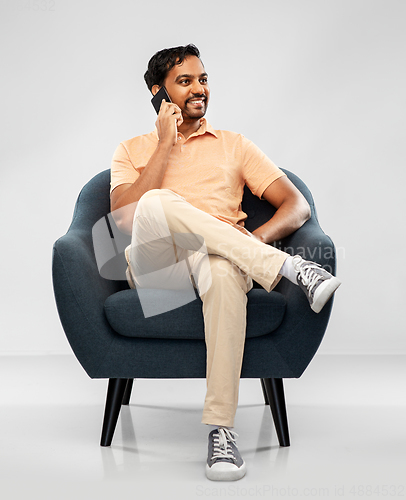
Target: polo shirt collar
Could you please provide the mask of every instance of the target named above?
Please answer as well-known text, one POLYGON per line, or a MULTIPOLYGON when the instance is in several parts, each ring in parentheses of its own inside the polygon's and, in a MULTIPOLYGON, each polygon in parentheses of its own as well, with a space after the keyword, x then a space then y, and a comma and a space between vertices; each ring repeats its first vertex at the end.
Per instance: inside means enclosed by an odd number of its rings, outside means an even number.
MULTIPOLYGON (((200 126, 198 130, 194 133, 189 136, 189 138, 191 137, 203 135, 206 133, 212 134, 214 137, 218 138, 218 137, 215 131, 211 125, 210 125, 204 117, 200 121, 200 126)), ((158 137, 158 132, 156 126, 153 132, 155 135, 157 139, 158 137)))
POLYGON ((199 129, 193 134, 190 136, 199 135, 204 135, 206 132, 211 134, 217 138, 217 135, 215 131, 211 125, 209 124, 205 118, 202 118, 200 121, 201 125, 199 129))

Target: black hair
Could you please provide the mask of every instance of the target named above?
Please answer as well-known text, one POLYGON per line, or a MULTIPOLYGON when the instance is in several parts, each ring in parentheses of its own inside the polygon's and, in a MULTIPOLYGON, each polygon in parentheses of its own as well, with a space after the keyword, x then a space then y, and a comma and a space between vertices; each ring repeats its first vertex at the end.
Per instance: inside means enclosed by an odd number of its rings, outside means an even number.
POLYGON ((192 44, 187 44, 189 45, 165 49, 155 53, 148 63, 148 68, 144 75, 144 79, 151 92, 154 85, 162 86, 169 71, 177 64, 181 64, 187 56, 197 56, 200 60, 200 53, 198 48, 192 44))

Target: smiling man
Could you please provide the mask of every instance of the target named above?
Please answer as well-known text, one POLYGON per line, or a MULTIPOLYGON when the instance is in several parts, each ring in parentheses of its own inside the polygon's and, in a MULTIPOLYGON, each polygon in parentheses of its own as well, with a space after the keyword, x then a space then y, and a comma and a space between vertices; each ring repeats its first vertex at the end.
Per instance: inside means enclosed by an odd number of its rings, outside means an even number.
POLYGON ((236 434, 233 429, 238 400, 239 382, 245 341, 247 292, 253 287, 253 279, 270 292, 283 276, 299 286, 306 295, 314 312, 319 312, 340 284, 339 280, 313 262, 305 261, 299 256, 291 256, 269 245, 292 233, 304 224, 310 216, 310 208, 302 195, 279 168, 253 143, 240 134, 212 128, 205 118, 210 96, 208 77, 197 48, 193 45, 161 50, 150 59, 144 78, 154 96, 164 85, 172 102, 162 101, 154 131, 120 143, 114 155, 111 170, 111 208, 118 227, 132 235, 131 244, 126 253, 129 266, 129 283, 138 288, 155 288, 182 289, 193 283, 202 301, 207 352, 207 390, 201 422, 211 426, 206 474, 210 480, 237 480, 245 475, 246 467, 236 445, 236 434), (277 209, 274 216, 251 234, 243 228, 246 215, 240 208, 245 184, 256 195, 267 200, 277 209))

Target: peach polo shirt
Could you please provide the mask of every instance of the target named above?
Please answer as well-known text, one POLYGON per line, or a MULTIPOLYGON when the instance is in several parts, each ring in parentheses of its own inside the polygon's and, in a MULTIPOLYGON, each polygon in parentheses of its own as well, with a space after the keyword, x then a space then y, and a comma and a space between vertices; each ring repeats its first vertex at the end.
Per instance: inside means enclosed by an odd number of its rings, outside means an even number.
MULTIPOLYGON (((274 181, 285 174, 252 142, 240 134, 222 130, 214 130, 208 122, 203 118, 199 129, 186 140, 182 134, 178 132, 178 142, 173 148, 169 158, 168 165, 161 185, 161 189, 170 189, 183 197, 194 206, 219 219, 234 225, 243 226, 247 215, 240 209, 245 183, 253 193, 261 198, 266 188, 274 181)), ((156 128, 153 132, 121 142, 114 153, 111 169, 111 191, 120 184, 136 182, 158 145, 158 136, 156 128)))

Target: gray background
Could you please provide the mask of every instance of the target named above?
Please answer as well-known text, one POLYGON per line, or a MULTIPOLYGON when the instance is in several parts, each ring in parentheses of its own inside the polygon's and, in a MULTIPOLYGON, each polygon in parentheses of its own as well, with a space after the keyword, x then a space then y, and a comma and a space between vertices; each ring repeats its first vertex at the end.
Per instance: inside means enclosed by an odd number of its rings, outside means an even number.
POLYGON ((308 0, 248 1, 165 2, 49 0, 36 1, 0 0, 1 100, 1 314, 0 353, 71 353, 61 328, 54 303, 51 276, 51 251, 53 242, 68 229, 78 191, 95 173, 108 168, 118 142, 153 130, 155 117, 143 76, 149 58, 159 49, 193 42, 199 47, 210 81, 212 95, 207 118, 214 127, 238 131, 255 142, 277 164, 298 174, 313 192, 322 227, 337 245, 338 273, 344 282, 337 294, 331 322, 320 353, 406 353, 403 316, 405 269, 403 251, 406 243, 404 229, 405 90, 406 2, 401 0, 308 0))

